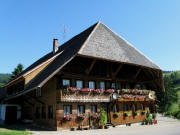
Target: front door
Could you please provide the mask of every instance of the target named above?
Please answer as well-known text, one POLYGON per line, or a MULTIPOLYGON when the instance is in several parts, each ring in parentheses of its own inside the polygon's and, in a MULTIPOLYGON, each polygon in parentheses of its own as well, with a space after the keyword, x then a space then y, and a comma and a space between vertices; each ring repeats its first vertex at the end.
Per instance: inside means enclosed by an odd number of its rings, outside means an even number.
POLYGON ((110 114, 110 104, 108 102, 106 105, 107 118, 107 123, 111 123, 110 114))
POLYGON ((6 124, 14 124, 17 120, 17 106, 6 106, 6 110, 5 121, 6 124))

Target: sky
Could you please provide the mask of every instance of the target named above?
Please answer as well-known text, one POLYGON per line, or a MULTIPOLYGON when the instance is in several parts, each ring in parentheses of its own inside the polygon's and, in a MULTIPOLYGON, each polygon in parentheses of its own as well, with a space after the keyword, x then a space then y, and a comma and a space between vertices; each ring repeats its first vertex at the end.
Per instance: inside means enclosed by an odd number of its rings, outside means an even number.
POLYGON ((100 21, 106 25, 129 42, 164 70, 180 70, 180 0, 15 0, 0 0, 0 61, 0 73, 11 73, 17 65, 19 63, 23 64, 24 68, 26 68, 31 64, 52 50, 53 38, 59 38, 59 45, 65 42, 77 34, 81 32, 98 21, 100 21), (64 27, 65 29, 65 35, 64 32, 64 27))

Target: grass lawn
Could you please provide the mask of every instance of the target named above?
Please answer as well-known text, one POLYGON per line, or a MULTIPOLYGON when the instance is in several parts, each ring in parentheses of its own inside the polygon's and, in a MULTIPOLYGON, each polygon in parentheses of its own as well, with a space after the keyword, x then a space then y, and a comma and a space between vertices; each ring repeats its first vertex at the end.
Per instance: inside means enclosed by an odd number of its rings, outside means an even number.
POLYGON ((5 127, 0 127, 0 135, 30 135, 31 133, 29 131, 21 130, 10 129, 5 127))

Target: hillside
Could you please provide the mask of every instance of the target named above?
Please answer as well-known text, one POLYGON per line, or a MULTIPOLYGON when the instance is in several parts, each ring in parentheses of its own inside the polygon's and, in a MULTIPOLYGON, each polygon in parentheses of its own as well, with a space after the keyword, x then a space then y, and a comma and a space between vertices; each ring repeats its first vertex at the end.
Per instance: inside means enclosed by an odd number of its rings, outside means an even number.
POLYGON ((168 71, 164 71, 163 74, 163 76, 168 76, 172 81, 174 87, 178 92, 180 89, 180 71, 174 71, 176 72, 168 71))
POLYGON ((163 72, 164 82, 165 89, 165 93, 161 98, 161 102, 159 104, 159 108, 160 112, 161 112, 167 115, 175 117, 179 119, 180 119, 180 71, 177 71, 173 72, 163 72))
POLYGON ((2 74, 1 72, 0 77, 0 87, 5 84, 9 81, 10 74, 2 74))

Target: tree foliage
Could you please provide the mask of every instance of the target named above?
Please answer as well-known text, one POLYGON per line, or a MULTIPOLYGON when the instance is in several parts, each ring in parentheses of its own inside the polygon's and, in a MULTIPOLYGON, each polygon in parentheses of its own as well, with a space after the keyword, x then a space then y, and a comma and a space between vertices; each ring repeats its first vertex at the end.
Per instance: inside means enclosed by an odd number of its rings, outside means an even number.
POLYGON ((18 64, 17 66, 12 73, 11 77, 10 75, 10 80, 12 80, 23 71, 23 65, 22 64, 18 64))

